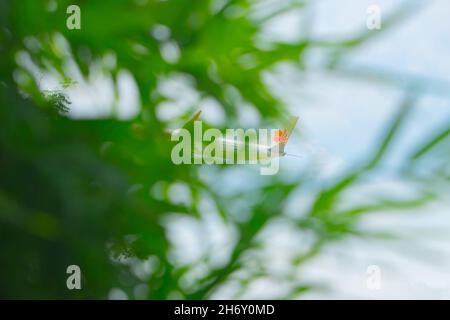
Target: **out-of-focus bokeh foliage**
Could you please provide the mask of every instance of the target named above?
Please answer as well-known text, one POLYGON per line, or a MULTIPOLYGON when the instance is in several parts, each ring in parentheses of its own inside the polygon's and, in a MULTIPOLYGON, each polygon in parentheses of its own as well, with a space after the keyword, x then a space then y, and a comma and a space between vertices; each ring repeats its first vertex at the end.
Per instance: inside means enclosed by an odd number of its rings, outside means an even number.
MULTIPOLYGON (((308 1, 287 1, 277 6, 275 2, 266 8, 248 0, 211 1, 207 0, 66 1, 0 0, 0 122, 0 298, 107 298, 113 288, 122 290, 130 298, 208 298, 233 279, 243 292, 253 279, 268 277, 289 283, 289 291, 277 298, 297 298, 315 285, 293 275, 299 266, 315 256, 328 243, 347 237, 389 236, 368 234, 357 229, 360 217, 370 212, 417 207, 435 197, 429 185, 434 176, 446 176, 439 166, 425 178, 413 180, 421 185, 423 192, 415 199, 379 199, 367 205, 341 206, 341 196, 348 191, 357 192, 358 183, 379 168, 415 102, 415 97, 408 91, 396 115, 381 134, 378 145, 363 163, 354 166, 346 175, 320 184, 310 208, 300 217, 285 216, 284 210, 289 198, 306 183, 314 184, 314 177, 305 175, 282 179, 278 176, 266 177, 243 193, 226 192, 227 186, 218 178, 233 169, 225 166, 203 171, 199 166, 173 166, 170 157, 170 145, 163 130, 187 119, 199 106, 189 105, 182 114, 167 121, 160 120, 156 108, 167 99, 157 91, 160 79, 180 73, 192 80, 194 90, 203 98, 214 99, 226 116, 221 128, 239 126, 241 108, 249 108, 259 115, 261 127, 268 121, 280 120, 288 111, 263 82, 264 74, 286 61, 296 68, 307 68, 303 56, 312 50, 320 50, 328 58, 330 71, 339 66, 339 61, 348 52, 370 40, 373 34, 368 30, 339 42, 326 42, 306 37, 291 43, 265 39, 260 35, 265 22, 284 11, 308 7, 308 1), (116 84, 119 73, 125 70, 131 74, 137 84, 140 110, 135 116, 121 119, 113 112, 107 117, 86 120, 70 118, 70 109, 77 97, 68 98, 64 89, 72 87, 71 70, 76 66, 86 80, 90 77, 94 65, 100 65, 116 84), (233 236, 225 248, 212 248, 196 260, 183 262, 175 257, 167 220, 174 219, 183 221, 183 217, 206 224, 213 218, 230 229, 233 236), (265 266, 261 256, 266 239, 259 237, 269 224, 279 220, 287 221, 301 233, 309 233, 311 241, 289 261, 293 268, 283 274, 274 275, 265 266), (82 30, 68 30, 66 8, 75 2, 81 7, 82 30), (82 269, 82 290, 68 290, 66 268, 74 263, 82 269), (39 73, 49 74, 61 84, 54 90, 42 90, 39 73), (189 195, 188 201, 173 201, 173 185, 189 195), (219 262, 211 260, 210 254, 223 249, 224 256, 219 262), (242 204, 239 217, 231 209, 236 202, 242 204)), ((419 146, 398 174, 408 179, 414 179, 414 169, 427 154, 448 148, 449 127, 419 146)), ((385 28, 395 27, 404 17, 398 13, 386 20, 385 28)))

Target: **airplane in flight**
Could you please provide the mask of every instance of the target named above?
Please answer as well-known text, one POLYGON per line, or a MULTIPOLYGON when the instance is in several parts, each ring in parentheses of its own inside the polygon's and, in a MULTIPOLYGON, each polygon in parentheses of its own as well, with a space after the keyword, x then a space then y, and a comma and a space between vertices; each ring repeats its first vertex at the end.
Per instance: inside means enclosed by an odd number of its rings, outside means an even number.
POLYGON ((183 127, 170 132, 172 141, 181 141, 172 149, 172 159, 177 164, 184 163, 205 164, 248 164, 267 163, 273 159, 282 157, 287 155, 291 156, 300 157, 295 155, 286 153, 285 148, 292 133, 298 122, 298 117, 289 117, 283 129, 246 129, 227 129, 224 135, 219 129, 206 127, 199 119, 202 111, 198 111, 183 127), (183 156, 179 156, 182 150, 183 156))

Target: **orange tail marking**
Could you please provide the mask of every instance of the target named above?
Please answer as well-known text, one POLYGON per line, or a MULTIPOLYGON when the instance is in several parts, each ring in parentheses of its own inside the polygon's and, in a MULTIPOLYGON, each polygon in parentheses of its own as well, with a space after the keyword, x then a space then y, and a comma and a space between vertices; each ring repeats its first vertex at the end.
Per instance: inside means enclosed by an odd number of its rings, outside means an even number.
POLYGON ((280 129, 275 132, 274 141, 274 142, 279 143, 287 143, 288 139, 288 134, 286 129, 282 130, 280 129))

